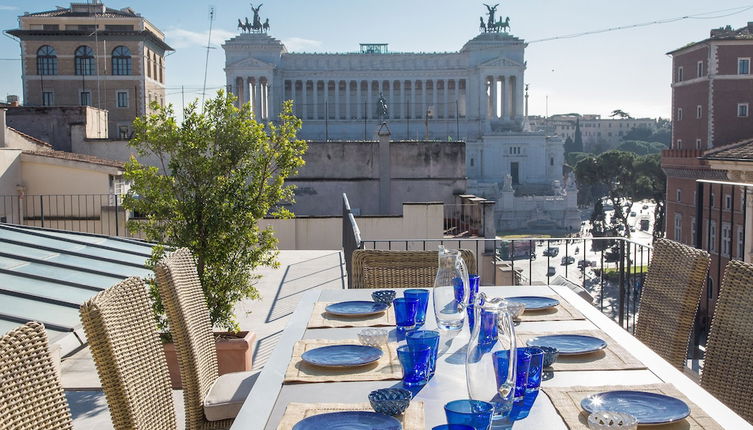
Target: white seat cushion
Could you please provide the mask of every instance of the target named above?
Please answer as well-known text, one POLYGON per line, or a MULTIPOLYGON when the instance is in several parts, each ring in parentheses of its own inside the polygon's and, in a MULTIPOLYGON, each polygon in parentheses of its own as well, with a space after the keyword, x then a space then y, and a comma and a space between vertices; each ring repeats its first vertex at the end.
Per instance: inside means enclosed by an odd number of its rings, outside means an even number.
POLYGON ((217 421, 227 419, 234 419, 237 415, 254 384, 259 374, 259 371, 249 371, 247 372, 237 372, 221 375, 213 384, 204 400, 204 412, 205 416, 208 421, 217 421))

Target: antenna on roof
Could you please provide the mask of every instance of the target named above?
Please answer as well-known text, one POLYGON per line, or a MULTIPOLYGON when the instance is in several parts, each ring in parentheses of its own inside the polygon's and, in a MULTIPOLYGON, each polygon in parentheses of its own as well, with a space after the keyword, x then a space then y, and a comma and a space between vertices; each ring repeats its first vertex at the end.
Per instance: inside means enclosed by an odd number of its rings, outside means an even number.
POLYGON ((209 15, 209 32, 208 37, 206 57, 205 64, 204 79, 202 91, 202 112, 204 108, 204 102, 206 94, 206 86, 208 63, 209 57, 209 53, 211 48, 211 44, 212 26, 214 18, 215 11, 214 6, 210 6, 209 15))

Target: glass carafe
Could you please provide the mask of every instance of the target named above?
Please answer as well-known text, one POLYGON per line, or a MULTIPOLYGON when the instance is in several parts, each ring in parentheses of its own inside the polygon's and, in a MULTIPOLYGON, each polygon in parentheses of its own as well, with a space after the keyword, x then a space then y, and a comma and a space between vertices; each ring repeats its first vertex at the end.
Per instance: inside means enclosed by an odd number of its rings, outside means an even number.
POLYGON ((433 303, 438 329, 456 331, 462 329, 465 318, 465 310, 468 305, 469 289, 468 271, 462 258, 459 250, 449 250, 440 245, 438 256, 438 268, 434 283, 433 294, 433 303))
POLYGON ((469 395, 471 399, 489 402, 494 405, 494 420, 508 418, 512 408, 515 383, 516 348, 513 320, 507 307, 508 302, 501 298, 494 298, 488 299, 484 293, 478 293, 474 304, 476 322, 467 348, 466 363, 466 378, 469 395))

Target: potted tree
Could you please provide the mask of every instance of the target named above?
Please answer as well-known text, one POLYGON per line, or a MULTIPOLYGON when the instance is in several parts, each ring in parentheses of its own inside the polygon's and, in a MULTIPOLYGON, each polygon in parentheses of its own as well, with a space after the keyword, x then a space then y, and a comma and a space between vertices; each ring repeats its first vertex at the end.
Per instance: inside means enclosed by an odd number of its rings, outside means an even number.
MULTIPOLYGON (((213 326, 221 331, 216 333, 220 374, 250 369, 255 334, 241 331, 234 314, 234 306, 243 299, 259 299, 259 294, 254 285, 259 276, 253 273, 259 266, 276 266, 276 239, 271 228, 260 229, 257 222, 265 216, 288 218, 294 215, 279 204, 293 200, 293 185, 285 185, 285 179, 302 166, 306 143, 295 138, 302 122, 292 114, 292 102, 285 102, 278 121, 265 124, 255 121, 249 103, 237 108, 235 96, 220 91, 200 109, 195 101, 186 108, 182 123, 176 119, 172 106, 150 105, 152 113, 136 119, 133 124, 134 134, 130 144, 142 159, 152 160, 155 165, 143 164, 133 157, 126 163, 124 176, 132 184, 122 204, 141 217, 129 221, 129 228, 155 243, 149 264, 154 265, 169 248, 188 247, 197 259, 197 270, 207 302, 213 326)), ((165 335, 168 360, 172 377, 179 377, 177 361, 169 336, 169 329, 156 285, 152 282, 151 294, 158 325, 165 335)))

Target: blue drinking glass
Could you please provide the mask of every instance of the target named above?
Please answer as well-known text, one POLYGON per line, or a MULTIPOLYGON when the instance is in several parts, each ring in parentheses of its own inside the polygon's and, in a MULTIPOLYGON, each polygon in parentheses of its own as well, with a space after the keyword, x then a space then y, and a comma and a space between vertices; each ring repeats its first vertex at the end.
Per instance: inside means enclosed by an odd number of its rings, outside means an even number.
POLYGON ((475 296, 479 290, 480 279, 479 275, 473 274, 469 274, 469 284, 470 288, 469 299, 469 305, 467 310, 468 314, 469 327, 471 332, 473 331, 475 320, 475 313, 474 308, 475 296))
POLYGON ((414 298, 418 300, 418 303, 415 320, 416 319, 415 323, 417 327, 421 326, 425 323, 425 319, 428 306, 429 294, 430 294, 429 290, 425 289, 409 289, 404 291, 404 298, 414 298))
POLYGON ((480 315, 479 344, 492 344, 497 341, 498 336, 497 319, 496 321, 497 315, 493 312, 488 312, 481 309, 480 315))
POLYGON ((440 339, 440 335, 438 331, 428 330, 417 330, 407 334, 406 337, 407 345, 415 347, 422 346, 428 346, 431 348, 429 368, 429 379, 435 374, 440 339))
POLYGON ((492 415, 494 408, 491 403, 475 400, 457 400, 447 403, 444 408, 448 424, 462 424, 471 426, 475 430, 488 430, 491 424, 492 415))
POLYGON ((403 372, 403 386, 407 388, 424 386, 428 379, 431 350, 430 346, 422 345, 418 346, 402 345, 397 348, 398 358, 402 366, 403 372))
POLYGON ((474 428, 468 425, 460 424, 445 424, 437 426, 436 426, 431 429, 433 430, 474 430, 474 428))
POLYGON ((393 301, 393 305, 396 319, 397 330, 403 332, 414 329, 416 324, 415 320, 418 306, 418 299, 412 298, 397 298, 393 301))
POLYGON ((522 401, 515 402, 510 415, 510 419, 514 421, 523 419, 527 417, 537 397, 541 382, 544 352, 543 349, 536 347, 520 347, 519 351, 523 350, 529 353, 531 357, 528 372, 525 392, 522 401))
POLYGON ((531 360, 531 354, 524 348, 520 348, 516 350, 517 357, 516 364, 516 372, 514 396, 514 402, 518 402, 523 400, 525 395, 528 378, 528 374, 531 360))
POLYGON ((543 367, 543 361, 544 353, 543 349, 536 347, 527 347, 525 348, 519 348, 526 350, 531 356, 526 386, 526 392, 538 391, 540 387, 543 367))

